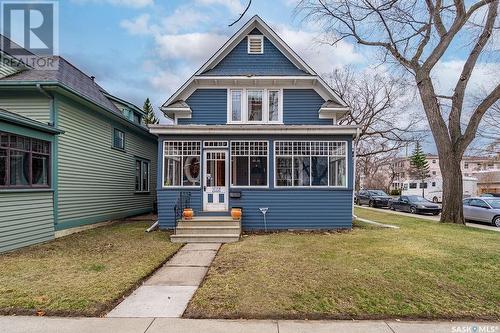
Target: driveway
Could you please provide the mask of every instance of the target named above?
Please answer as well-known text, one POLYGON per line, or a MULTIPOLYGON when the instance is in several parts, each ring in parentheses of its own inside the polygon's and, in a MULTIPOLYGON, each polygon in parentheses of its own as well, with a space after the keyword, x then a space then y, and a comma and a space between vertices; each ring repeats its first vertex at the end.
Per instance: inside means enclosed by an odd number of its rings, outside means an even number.
MULTIPOLYGON (((363 206, 356 206, 363 209, 365 209, 377 211, 382 211, 386 213, 390 213, 398 215, 409 216, 407 217, 412 217, 438 222, 440 221, 440 216, 426 215, 406 213, 406 212, 393 211, 389 209, 374 208, 363 206)), ((500 228, 495 227, 491 225, 482 224, 476 223, 472 223, 468 222, 467 221, 466 226, 479 229, 489 230, 493 231, 500 232, 500 228)))

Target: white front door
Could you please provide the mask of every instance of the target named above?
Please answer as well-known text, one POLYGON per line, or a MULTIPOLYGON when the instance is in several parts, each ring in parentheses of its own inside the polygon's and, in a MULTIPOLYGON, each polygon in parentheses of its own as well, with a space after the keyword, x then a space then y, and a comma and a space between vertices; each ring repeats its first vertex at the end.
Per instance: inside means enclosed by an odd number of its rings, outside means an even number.
POLYGON ((228 152, 224 150, 204 150, 204 167, 203 198, 203 207, 204 211, 228 211, 228 169, 227 165, 228 159, 227 160, 228 152))

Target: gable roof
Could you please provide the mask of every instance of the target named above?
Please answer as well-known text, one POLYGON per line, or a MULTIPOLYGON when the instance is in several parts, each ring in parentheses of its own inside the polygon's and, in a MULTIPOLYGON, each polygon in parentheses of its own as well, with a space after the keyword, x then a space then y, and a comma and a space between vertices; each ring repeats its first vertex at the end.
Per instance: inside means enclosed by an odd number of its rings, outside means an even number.
POLYGON ((315 71, 292 49, 257 15, 255 15, 242 27, 217 51, 194 75, 201 75, 205 72, 213 68, 223 60, 247 35, 251 34, 254 29, 258 29, 263 35, 281 51, 284 56, 294 64, 297 68, 310 75, 317 75, 315 71))
POLYGON ((198 81, 210 79, 216 82, 220 79, 233 79, 237 80, 260 79, 267 79, 273 81, 280 79, 288 79, 294 82, 301 80, 313 80, 316 84, 315 89, 321 88, 323 92, 322 97, 327 101, 332 101, 339 105, 343 112, 349 107, 332 88, 296 53, 256 14, 242 27, 203 65, 162 105, 161 109, 168 115, 178 110, 178 105, 175 103, 184 102, 187 97, 182 95, 189 95, 194 91, 193 86, 198 84, 198 81), (212 70, 244 39, 255 30, 256 28, 265 37, 294 65, 300 70, 302 75, 276 75, 272 76, 256 75, 228 75, 222 76, 214 75, 210 75, 210 70, 212 70))
POLYGON ((4 82, 7 83, 22 82, 27 83, 31 82, 44 83, 55 83, 60 84, 83 96, 102 107, 103 107, 114 113, 121 114, 114 104, 103 94, 108 93, 101 87, 90 77, 71 64, 62 57, 58 56, 52 56, 51 58, 58 67, 56 70, 52 69, 24 69, 14 74, 0 79, 0 83, 4 82))

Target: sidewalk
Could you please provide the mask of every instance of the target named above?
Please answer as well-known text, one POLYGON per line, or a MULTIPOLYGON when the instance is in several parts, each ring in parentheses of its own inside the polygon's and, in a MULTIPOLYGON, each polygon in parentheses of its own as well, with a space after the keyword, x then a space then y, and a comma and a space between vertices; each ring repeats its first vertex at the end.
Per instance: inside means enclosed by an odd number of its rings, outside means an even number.
POLYGON ((206 244, 202 243, 192 243, 186 245, 180 250, 161 268, 141 286, 134 291, 131 295, 126 298, 116 307, 107 314, 107 317, 134 318, 141 318, 164 317, 178 318, 182 316, 190 300, 205 276, 221 244, 215 243, 206 244))
POLYGON ((20 317, 0 317, 0 333, 8 333, 101 333, 115 332, 126 333, 158 333, 162 332, 175 333, 194 333, 198 332, 211 333, 305 333, 313 332, 328 333, 433 333, 477 332, 500 333, 500 323, 470 322, 438 322, 380 321, 281 321, 264 320, 260 321, 254 320, 207 320, 164 318, 68 318, 20 317))

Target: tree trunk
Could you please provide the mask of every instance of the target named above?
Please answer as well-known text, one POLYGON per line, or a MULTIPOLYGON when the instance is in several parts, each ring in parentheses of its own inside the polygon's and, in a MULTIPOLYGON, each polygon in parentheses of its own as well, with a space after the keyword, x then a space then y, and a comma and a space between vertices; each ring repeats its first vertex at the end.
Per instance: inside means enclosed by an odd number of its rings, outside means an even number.
POLYGON ((441 222, 464 224, 463 207, 463 191, 462 176, 460 164, 463 155, 463 151, 459 152, 457 148, 457 142, 452 142, 447 126, 442 116, 440 106, 428 71, 417 71, 416 76, 417 85, 421 99, 438 152, 439 161, 443 182, 443 191, 442 200, 443 204, 441 216, 441 222))
POLYGON ((463 212, 463 183, 461 170, 460 166, 461 158, 450 152, 449 154, 444 154, 447 156, 441 156, 439 161, 441 169, 446 171, 442 172, 443 184, 443 193, 442 200, 443 204, 441 216, 441 222, 463 224, 465 224, 463 212))

